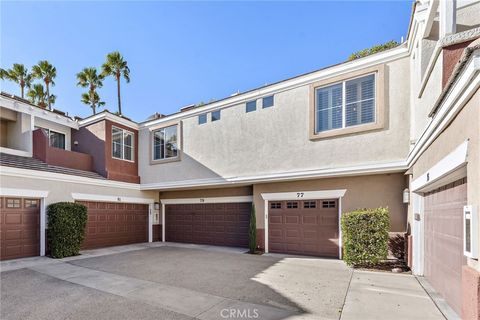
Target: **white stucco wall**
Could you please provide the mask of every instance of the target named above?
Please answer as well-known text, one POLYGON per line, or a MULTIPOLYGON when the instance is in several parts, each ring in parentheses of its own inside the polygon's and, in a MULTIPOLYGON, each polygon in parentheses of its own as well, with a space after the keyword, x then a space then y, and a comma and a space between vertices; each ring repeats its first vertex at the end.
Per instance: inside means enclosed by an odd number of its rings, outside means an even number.
POLYGON ((387 120, 383 130, 316 140, 309 140, 309 85, 275 93, 275 107, 261 109, 261 100, 257 100, 257 111, 245 113, 245 102, 222 110, 220 121, 198 125, 198 116, 182 119, 183 134, 182 161, 151 165, 149 160, 150 134, 149 128, 145 128, 140 131, 140 147, 139 168, 143 183, 150 183, 220 177, 239 177, 253 175, 340 167, 363 164, 400 161, 405 159, 409 148, 409 103, 410 95, 408 58, 386 63, 386 79, 385 84, 388 88, 386 108, 387 120))

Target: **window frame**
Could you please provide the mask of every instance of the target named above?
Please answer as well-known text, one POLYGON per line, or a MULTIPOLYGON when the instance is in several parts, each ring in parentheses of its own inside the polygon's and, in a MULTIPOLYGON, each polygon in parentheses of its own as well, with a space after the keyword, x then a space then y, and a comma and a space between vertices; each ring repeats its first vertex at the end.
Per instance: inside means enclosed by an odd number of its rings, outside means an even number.
POLYGON ((365 132, 382 129, 384 128, 385 118, 385 103, 387 94, 385 83, 385 68, 384 64, 349 73, 310 84, 310 93, 309 106, 310 110, 309 129, 309 134, 310 140, 314 140, 319 139, 365 132), (374 90, 375 104, 375 112, 374 117, 375 121, 367 123, 350 126, 345 126, 346 120, 345 116, 346 110, 346 100, 345 83, 351 80, 353 80, 373 74, 375 75, 375 86, 374 90), (342 83, 343 92, 342 93, 342 127, 340 128, 317 132, 317 118, 316 93, 318 89, 342 83))
POLYGON ((221 119, 221 109, 216 110, 212 111, 210 113, 210 121, 213 122, 220 121, 221 119), (219 116, 218 119, 214 119, 213 116, 214 113, 217 113, 217 111, 219 116))
POLYGON ((255 99, 253 100, 246 101, 245 106, 245 113, 248 113, 257 111, 257 100, 255 99), (254 108, 251 110, 248 109, 248 105, 250 104, 254 104, 254 108))
POLYGON ((201 113, 203 114, 199 114, 198 117, 198 125, 202 125, 208 123, 208 114, 206 113, 201 113), (201 117, 204 117, 205 121, 204 119, 204 122, 201 122, 201 117))
POLYGON ((112 125, 111 130, 111 153, 112 159, 130 162, 134 163, 135 161, 135 133, 132 131, 119 127, 115 125, 112 125), (114 150, 113 146, 114 142, 113 135, 113 130, 116 129, 122 131, 121 152, 121 158, 115 156, 114 154, 114 150), (132 137, 132 143, 131 147, 132 151, 132 159, 126 159, 125 156, 125 134, 130 134, 132 137))
POLYGON ((262 102, 262 109, 266 109, 271 108, 275 106, 275 96, 274 94, 270 94, 272 95, 265 96, 261 98, 262 102), (268 106, 265 106, 264 102, 266 98, 270 98, 271 97, 272 99, 272 105, 268 106))
POLYGON ((155 127, 150 129, 150 148, 149 146, 150 152, 150 164, 154 165, 155 164, 160 164, 178 161, 182 160, 181 159, 181 144, 182 140, 181 131, 182 133, 181 126, 181 122, 170 122, 157 127, 155 127), (154 159, 155 152, 154 147, 155 136, 155 132, 174 126, 176 126, 177 134, 177 155, 174 157, 159 159, 154 159))
POLYGON ((46 134, 48 141, 48 143, 49 147, 56 148, 62 150, 67 150, 67 133, 58 131, 43 127, 37 126, 34 127, 35 130, 38 129, 44 130, 45 135, 46 134), (63 135, 64 139, 64 147, 62 148, 52 146, 51 142, 50 135, 52 132, 58 134, 63 135))

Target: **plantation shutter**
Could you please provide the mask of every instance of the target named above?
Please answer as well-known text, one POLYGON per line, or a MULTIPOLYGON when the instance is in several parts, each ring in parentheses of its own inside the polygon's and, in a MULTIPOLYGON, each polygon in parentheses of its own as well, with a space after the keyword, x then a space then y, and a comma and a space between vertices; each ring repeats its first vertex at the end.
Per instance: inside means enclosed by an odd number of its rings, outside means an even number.
POLYGON ((373 122, 375 121, 375 75, 370 75, 352 80, 346 81, 345 87, 346 93, 346 99, 345 112, 346 116, 345 123, 346 127, 373 122))

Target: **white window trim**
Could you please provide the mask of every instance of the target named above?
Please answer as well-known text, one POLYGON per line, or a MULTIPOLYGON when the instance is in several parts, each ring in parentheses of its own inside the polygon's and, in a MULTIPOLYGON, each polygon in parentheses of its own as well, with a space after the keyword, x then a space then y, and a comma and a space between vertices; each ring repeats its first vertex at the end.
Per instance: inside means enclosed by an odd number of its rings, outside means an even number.
MULTIPOLYGON (((180 125, 179 123, 175 123, 170 125, 152 130, 151 137, 151 162, 154 164, 161 163, 165 163, 173 161, 176 161, 180 159, 180 125), (157 132, 163 130, 170 127, 173 127, 176 126, 177 136, 177 142, 176 140, 177 148, 177 154, 175 157, 163 158, 155 159, 155 132, 157 132)), ((207 117, 207 122, 202 124, 202 125, 208 123, 208 119, 207 117)), ((166 144, 165 142, 165 146, 166 148, 166 144)), ((163 153, 166 154, 166 152, 163 153)))
MULTIPOLYGON (((50 133, 52 132, 63 135, 64 137, 64 146, 63 150, 67 150, 67 132, 62 132, 57 130, 53 130, 48 128, 43 127, 34 125, 34 131, 36 126, 37 129, 41 129, 46 131, 48 141, 48 145, 51 147, 53 147, 50 142, 50 133)), ((59 148, 55 147, 55 148, 59 149, 63 149, 61 148, 59 148)))
MULTIPOLYGON (((246 101, 245 106, 245 113, 249 113, 257 111, 258 107, 257 99, 253 99, 253 100, 246 101), (248 111, 248 105, 249 103, 253 103, 254 102, 255 104, 255 109, 250 111, 248 111)), ((262 110, 263 108, 263 98, 261 98, 262 100, 262 110)))
POLYGON ((222 115, 220 114, 222 114, 221 110, 223 109, 220 109, 216 110, 212 110, 210 113, 210 122, 216 122, 221 120, 222 119, 222 115), (213 120, 213 113, 214 113, 217 112, 219 113, 219 118, 215 120, 213 120))
POLYGON ((117 160, 121 160, 134 163, 135 161, 135 136, 134 132, 125 129, 112 125, 111 135, 112 151, 112 158, 117 160), (121 130, 122 132, 121 153, 121 158, 114 156, 114 152, 113 143, 114 145, 113 136, 113 131, 114 129, 121 130), (126 133, 132 135, 132 146, 131 144, 132 152, 132 158, 131 160, 127 159, 124 158, 124 145, 125 147, 124 141, 125 135, 126 133))
POLYGON ((262 104, 261 108, 263 109, 267 109, 275 107, 275 95, 273 94, 269 95, 267 95, 260 98, 262 102, 262 104), (265 108, 263 104, 264 98, 269 98, 267 97, 272 97, 273 99, 273 104, 270 106, 266 107, 265 108))
POLYGON ((314 134, 319 134, 336 130, 344 130, 344 129, 360 127, 373 124, 377 122, 378 113, 377 108, 377 71, 369 73, 350 78, 345 79, 337 82, 331 83, 321 86, 315 87, 314 90, 315 101, 314 102, 314 134), (373 121, 367 123, 363 123, 350 126, 346 126, 346 82, 361 78, 371 76, 369 75, 374 75, 374 88, 373 92, 374 106, 374 116, 373 121), (334 128, 326 130, 320 131, 317 130, 318 121, 317 112, 317 90, 328 87, 332 86, 342 84, 342 127, 338 128, 334 128))

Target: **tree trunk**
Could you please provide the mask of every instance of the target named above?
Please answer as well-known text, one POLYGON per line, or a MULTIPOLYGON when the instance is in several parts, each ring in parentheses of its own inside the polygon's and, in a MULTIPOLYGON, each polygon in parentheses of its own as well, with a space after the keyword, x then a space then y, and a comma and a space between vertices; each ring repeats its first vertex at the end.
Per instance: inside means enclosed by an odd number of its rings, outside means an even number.
POLYGON ((23 100, 24 96, 24 91, 25 83, 22 79, 22 81, 20 81, 21 91, 21 97, 23 100))
POLYGON ((51 105, 49 90, 49 83, 47 82, 45 82, 46 86, 47 96, 48 109, 51 110, 52 110, 51 105))
POLYGON ((92 104, 93 115, 96 115, 96 108, 95 104, 92 104))
POLYGON ((117 86, 118 102, 118 114, 121 115, 122 115, 121 107, 121 103, 120 88, 120 77, 118 74, 116 78, 117 82, 117 86))

